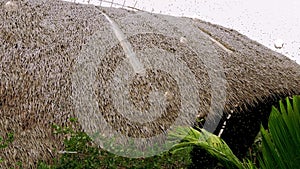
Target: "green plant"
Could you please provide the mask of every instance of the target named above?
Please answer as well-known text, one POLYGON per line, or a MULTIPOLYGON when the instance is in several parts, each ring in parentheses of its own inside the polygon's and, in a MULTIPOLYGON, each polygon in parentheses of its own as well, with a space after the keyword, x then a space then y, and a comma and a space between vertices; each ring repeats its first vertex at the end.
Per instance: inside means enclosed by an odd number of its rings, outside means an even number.
POLYGON ((262 140, 262 156, 263 157, 259 158, 260 163, 260 167, 264 169, 270 169, 279 168, 292 169, 299 168, 300 164, 300 96, 294 96, 291 103, 289 98, 286 98, 285 103, 282 101, 279 102, 279 110, 273 106, 268 125, 269 132, 262 127, 261 126, 262 140))
POLYGON ((261 154, 262 150, 262 139, 261 132, 259 132, 255 138, 255 139, 252 145, 248 149, 248 151, 245 157, 246 161, 248 160, 252 162, 254 165, 258 167, 259 165, 259 159, 258 161, 259 156, 263 155, 261 154))
MULTIPOLYGON (((295 96, 294 95, 292 105, 288 97, 286 98, 285 105, 281 100, 279 104, 280 109, 279 110, 273 106, 268 125, 268 130, 265 130, 262 126, 260 132, 262 137, 258 137, 258 143, 254 146, 258 152, 250 153, 253 154, 258 155, 259 163, 259 167, 263 169, 285 168, 292 169, 300 167, 300 96, 295 96)), ((232 152, 225 142, 220 138, 202 129, 196 130, 190 127, 179 127, 176 132, 172 133, 171 137, 179 137, 183 141, 173 146, 174 151, 178 151, 193 146, 198 146, 206 151, 216 158, 227 168, 237 168, 242 169, 246 168, 251 169, 257 168, 254 162, 248 159, 244 159, 242 163, 232 152)))
POLYGON ((201 148, 206 150, 211 155, 219 160, 221 164, 227 168, 238 168, 243 169, 244 167, 243 163, 235 156, 229 147, 222 139, 215 135, 206 131, 207 130, 201 129, 197 130, 191 127, 178 127, 176 131, 172 133, 171 132, 170 138, 177 137, 175 138, 180 138, 183 140, 179 143, 174 145, 173 148, 173 152, 175 152, 180 151, 193 146, 198 146, 201 148))
MULTIPOLYGON (((179 153, 174 153, 166 152, 152 157, 146 158, 136 158, 138 159, 122 157, 109 152, 99 148, 93 144, 93 139, 85 133, 81 131, 77 131, 74 124, 78 123, 76 118, 70 118, 70 125, 66 127, 62 127, 54 124, 53 127, 55 135, 56 134, 64 135, 65 137, 64 144, 65 148, 63 152, 59 158, 53 161, 54 165, 49 165, 42 161, 38 163, 38 169, 58 169, 63 168, 65 169, 82 168, 134 168, 139 169, 166 168, 185 168, 189 165, 191 161, 188 155, 191 149, 187 149, 179 153)), ((117 149, 120 147, 116 147, 117 149)))
MULTIPOLYGON (((179 127, 176 132, 171 133, 171 137, 181 138, 182 142, 174 145, 171 151, 153 157, 147 158, 132 159, 118 156, 109 152, 100 149, 92 144, 92 139, 84 132, 74 130, 72 125, 69 127, 61 127, 57 125, 53 125, 54 133, 59 134, 63 134, 67 136, 64 142, 65 150, 58 160, 55 160, 55 165, 50 166, 44 163, 39 163, 39 169, 75 168, 175 168, 186 167, 191 162, 188 155, 192 146, 199 146, 207 151, 219 160, 222 165, 227 168, 234 168, 245 169, 243 168, 253 169, 257 168, 256 163, 253 159, 259 159, 259 167, 264 169, 275 168, 298 168, 300 159, 299 155, 300 131, 299 133, 300 124, 300 96, 295 96, 291 105, 289 98, 286 102, 280 101, 279 106, 279 110, 273 107, 269 120, 268 131, 261 127, 260 134, 257 138, 248 159, 241 161, 234 155, 226 143, 220 138, 202 129, 196 130, 190 127, 179 127)), ((77 118, 70 118, 71 123, 77 123, 77 118)), ((6 141, 3 145, 7 146, 6 141)))
MULTIPOLYGON (((12 143, 14 139, 14 134, 12 133, 7 133, 6 136, 5 140, 4 138, 0 136, 0 150, 5 148, 9 146, 8 145, 12 143)), ((4 158, 3 160, 0 156, 0 163, 3 162, 4 158)))
MULTIPOLYGON (((55 165, 49 167, 46 163, 40 162, 38 168, 41 169, 52 168, 59 169, 72 168, 76 169, 87 168, 100 168, 100 157, 99 159, 100 154, 98 148, 94 146, 92 146, 92 140, 85 132, 79 131, 74 131, 73 126, 69 127, 61 127, 55 124, 53 126, 55 135, 56 134, 62 134, 66 136, 66 138, 64 141, 64 151, 59 152, 61 155, 59 159, 54 161, 55 165)), ((75 118, 69 118, 70 122, 74 124, 75 123, 77 123, 77 119, 75 118)))

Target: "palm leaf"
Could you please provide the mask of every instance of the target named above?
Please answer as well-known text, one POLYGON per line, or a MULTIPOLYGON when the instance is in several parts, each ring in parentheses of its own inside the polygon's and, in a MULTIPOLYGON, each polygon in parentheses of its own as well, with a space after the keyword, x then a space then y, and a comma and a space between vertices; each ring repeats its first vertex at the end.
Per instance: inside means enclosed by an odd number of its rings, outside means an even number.
MULTIPOLYGON (((300 96, 294 96, 292 104, 288 98, 285 101, 285 105, 282 100, 279 103, 279 110, 273 106, 268 125, 268 131, 261 126, 262 146, 262 156, 259 156, 259 160, 260 168, 265 169, 274 169, 278 168, 291 169, 299 168, 300 164, 300 96)), ((183 141, 173 146, 173 152, 179 151, 191 146, 198 146, 206 151, 216 158, 227 168, 245 168, 252 169, 257 168, 252 161, 246 160, 242 163, 232 152, 226 143, 219 137, 202 129, 196 130, 190 127, 179 127, 176 131, 170 134, 170 138, 174 137, 182 139, 183 141)))
POLYGON ((176 131, 172 133, 170 133, 170 138, 181 138, 182 142, 179 143, 174 145, 172 149, 173 151, 171 152, 175 153, 186 148, 193 146, 197 146, 205 150, 210 154, 219 160, 225 167, 230 168, 238 168, 242 169, 243 165, 241 161, 235 156, 229 147, 222 139, 215 135, 211 133, 210 133, 203 129, 199 129, 200 131, 196 130, 191 127, 178 127, 176 131))
POLYGON ((293 99, 292 105, 288 97, 285 101, 286 107, 282 101, 280 101, 279 106, 280 112, 277 108, 273 107, 270 116, 268 125, 269 133, 261 126, 262 140, 262 157, 259 158, 260 162, 260 167, 268 169, 280 168, 291 169, 298 168, 300 165, 300 111, 300 96, 295 96, 293 99))

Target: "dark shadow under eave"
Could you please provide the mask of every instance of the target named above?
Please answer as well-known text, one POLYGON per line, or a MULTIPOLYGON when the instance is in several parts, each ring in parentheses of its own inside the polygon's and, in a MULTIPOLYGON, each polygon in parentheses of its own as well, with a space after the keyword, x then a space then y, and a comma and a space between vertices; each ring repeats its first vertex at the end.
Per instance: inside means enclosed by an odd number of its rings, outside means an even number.
MULTIPOLYGON (((300 94, 300 92, 296 92, 289 95, 285 94, 270 95, 269 97, 265 98, 265 100, 254 105, 245 105, 248 109, 243 109, 237 106, 236 113, 232 114, 228 120, 228 115, 231 112, 226 112, 214 133, 215 135, 219 134, 221 129, 224 129, 221 135, 221 137, 231 149, 236 156, 242 160, 249 153, 250 149, 254 142, 256 137, 260 130, 261 124, 264 128, 268 128, 268 120, 273 106, 278 107, 280 100, 300 94), (226 120, 226 126, 223 125, 226 120)), ((197 147, 194 147, 191 153, 192 163, 190 166, 191 169, 197 169, 210 168, 212 169, 218 166, 218 161, 210 155, 204 150, 197 147)), ((199 123, 194 125, 197 128, 203 125, 199 123)), ((223 168, 220 165, 219 168, 223 168)))

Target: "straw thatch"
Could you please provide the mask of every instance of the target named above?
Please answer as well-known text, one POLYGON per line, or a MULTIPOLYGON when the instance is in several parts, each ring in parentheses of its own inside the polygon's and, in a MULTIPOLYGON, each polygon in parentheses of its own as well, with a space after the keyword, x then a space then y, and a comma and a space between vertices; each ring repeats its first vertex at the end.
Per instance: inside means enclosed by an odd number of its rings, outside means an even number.
MULTIPOLYGON (((0 164, 1 168, 14 166, 20 160, 26 169, 34 165, 39 160, 50 160, 58 154, 52 150, 62 148, 61 138, 52 134, 51 124, 56 123, 62 125, 66 125, 68 117, 73 117, 78 110, 72 99, 74 86, 72 82, 73 72, 80 68, 75 64, 88 55, 84 55, 82 51, 96 53, 102 51, 90 51, 85 49, 90 40, 96 33, 101 35, 94 39, 96 45, 103 44, 109 45, 110 41, 115 41, 108 22, 98 9, 90 5, 81 5, 53 0, 53 1, 40 0, 16 1, 12 4, 7 4, 5 0, 0 0, 0 89, 0 126, 1 136, 8 132, 13 132, 16 140, 6 150, 1 150, 1 157, 7 160, 0 164)), ((287 58, 264 47, 233 30, 197 20, 186 18, 178 18, 159 15, 151 15, 147 13, 105 8, 104 11, 127 31, 126 33, 135 35, 127 38, 134 50, 138 53, 151 47, 162 52, 166 51, 181 58, 191 70, 198 82, 196 88, 200 91, 198 96, 199 106, 197 112, 200 117, 208 115, 213 90, 226 90, 226 96, 224 114, 233 114, 223 134, 232 144, 249 145, 259 126, 259 122, 266 117, 268 112, 263 111, 272 103, 282 97, 300 93, 300 66, 287 58), (223 72, 227 83, 223 83, 222 75, 218 76, 210 75, 205 69, 214 72, 223 72), (211 86, 209 78, 220 78, 215 87, 211 86), (186 40, 192 44, 192 48, 186 45, 186 40), (184 33, 191 30, 190 34, 184 33), (135 32, 144 32, 139 34, 135 32)), ((168 128, 177 116, 179 102, 184 102, 176 92, 180 91, 175 79, 163 71, 155 71, 147 70, 152 83, 158 86, 159 91, 172 89, 175 93, 167 96, 167 101, 171 102, 167 109, 168 114, 164 114, 162 119, 141 127, 135 124, 129 124, 119 116, 112 116, 113 103, 102 94, 109 90, 108 82, 112 80, 113 73, 125 55, 119 44, 107 49, 103 47, 106 54, 99 65, 97 76, 97 84, 101 82, 97 98, 101 112, 114 127, 126 126, 130 129, 120 128, 120 132, 132 137, 146 137, 161 133, 164 128, 168 128)), ((136 87, 130 91, 131 97, 135 104, 143 110, 149 110, 150 103, 140 103, 149 92, 150 88, 146 79, 136 77, 136 87)), ((221 99, 217 95, 215 104, 223 104, 221 99)), ((182 120, 190 120, 190 114, 186 117, 182 120)), ((180 68, 174 68, 173 72, 180 71, 180 68)), ((238 146, 237 151, 243 146, 238 146)))
MULTIPOLYGON (((224 50, 218 50, 223 62, 228 85, 227 92, 227 101, 225 111, 233 116, 225 116, 214 134, 218 134, 218 129, 223 128, 224 121, 226 121, 225 129, 221 136, 231 148, 238 157, 244 157, 249 147, 253 144, 254 140, 258 133, 261 123, 266 127, 268 118, 271 111, 272 105, 277 105, 279 100, 289 96, 299 94, 300 84, 299 86, 300 73, 299 65, 286 57, 271 50, 250 39, 234 30, 215 25, 198 20, 198 26, 209 35, 222 44, 229 50, 233 52, 232 54, 225 54, 224 50)), ((205 165, 207 167, 214 168, 216 164, 212 158, 200 157, 203 151, 197 149, 192 152, 194 164, 191 168, 198 168, 205 165)))

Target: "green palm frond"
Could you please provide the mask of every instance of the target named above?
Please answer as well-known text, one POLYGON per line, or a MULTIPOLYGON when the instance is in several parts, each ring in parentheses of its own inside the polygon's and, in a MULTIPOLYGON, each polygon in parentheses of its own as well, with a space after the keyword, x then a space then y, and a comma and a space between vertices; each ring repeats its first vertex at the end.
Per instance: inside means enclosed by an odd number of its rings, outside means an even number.
POLYGON ((262 140, 262 157, 259 158, 261 167, 268 169, 280 168, 291 169, 299 168, 300 164, 300 96, 294 96, 293 98, 292 105, 289 98, 285 99, 286 107, 282 100, 279 105, 279 110, 273 106, 268 125, 269 132, 262 127, 261 126, 262 140))
POLYGON ((181 138, 182 140, 183 141, 173 146, 172 151, 173 149, 173 153, 177 153, 176 152, 184 149, 191 146, 197 146, 205 150, 220 161, 225 167, 230 168, 237 168, 241 169, 244 168, 242 163, 233 153, 229 147, 222 139, 215 135, 211 133, 210 133, 203 129, 199 129, 200 131, 197 130, 191 127, 178 127, 176 131, 170 134, 171 139, 172 137, 181 138))
MULTIPOLYGON (((273 107, 269 118, 268 131, 261 126, 262 148, 262 156, 259 156, 259 164, 261 169, 294 169, 299 168, 300 164, 300 96, 294 96, 291 104, 289 97, 284 101, 279 101, 279 109, 273 107)), ((182 139, 181 142, 173 146, 173 152, 176 152, 192 146, 197 146, 205 150, 213 156, 218 159, 221 164, 227 168, 240 168, 253 169, 257 168, 252 161, 246 159, 242 162, 234 155, 226 143, 219 137, 202 129, 197 130, 190 127, 179 127, 176 131, 170 134, 170 138, 174 137, 182 139)))

